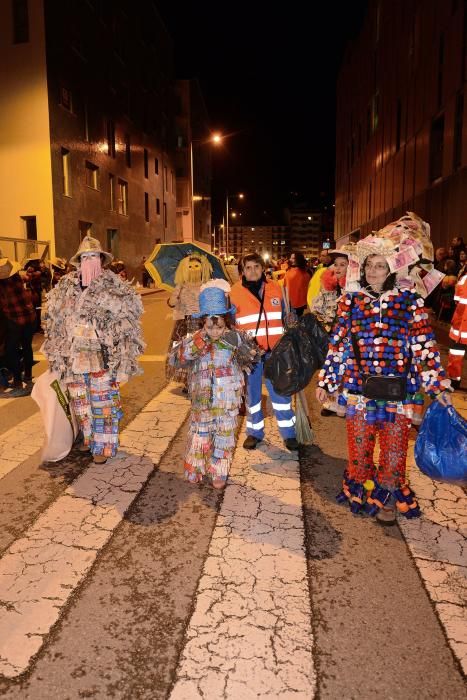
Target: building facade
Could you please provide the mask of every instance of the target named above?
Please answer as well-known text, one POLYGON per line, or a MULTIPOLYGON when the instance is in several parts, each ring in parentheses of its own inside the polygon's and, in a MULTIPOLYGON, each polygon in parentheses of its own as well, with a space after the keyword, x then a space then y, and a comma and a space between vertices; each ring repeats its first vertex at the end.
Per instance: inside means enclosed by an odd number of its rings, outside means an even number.
POLYGON ((176 222, 177 240, 184 241, 194 240, 207 250, 212 248, 211 222, 211 182, 212 176, 210 132, 207 111, 199 84, 197 80, 177 80, 175 87, 177 147, 176 152, 177 205, 176 222))
POLYGON ((434 245, 446 245, 454 236, 463 235, 467 217, 467 107, 464 103, 467 53, 467 4, 461 0, 370 0, 368 12, 359 38, 347 48, 337 85, 336 179, 335 222, 336 238, 343 242, 351 233, 353 238, 366 235, 398 217, 408 210, 416 212, 430 223, 434 245))
POLYGON ((82 237, 88 232, 99 239, 103 246, 125 261, 131 270, 135 270, 157 242, 174 240, 176 235, 175 133, 173 115, 173 67, 171 42, 152 0, 142 0, 136 13, 128 0, 116 3, 105 0, 63 3, 58 0, 12 0, 0 4, 0 178, 2 191, 0 236, 20 239, 35 238, 50 242, 50 253, 69 258, 76 250, 82 237))
MULTIPOLYGON (((245 254, 256 252, 266 258, 278 259, 289 254, 289 230, 287 226, 277 226, 229 226, 229 244, 227 250, 227 255, 232 255, 238 260, 245 254)), ((222 245, 222 228, 220 234, 220 248, 225 249, 222 245)))

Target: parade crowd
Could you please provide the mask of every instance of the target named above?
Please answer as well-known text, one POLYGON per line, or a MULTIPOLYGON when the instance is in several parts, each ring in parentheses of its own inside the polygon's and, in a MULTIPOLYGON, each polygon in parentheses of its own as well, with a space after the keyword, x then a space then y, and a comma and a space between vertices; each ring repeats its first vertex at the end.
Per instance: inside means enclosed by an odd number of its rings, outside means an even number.
MULTIPOLYGON (((224 279, 215 279, 207 256, 195 251, 185 256, 176 268, 174 289, 168 301, 175 321, 167 355, 166 378, 180 382, 192 405, 184 467, 187 480, 195 484, 206 480, 221 490, 227 481, 235 447, 238 413, 246 411, 246 436, 243 449, 254 450, 266 438, 262 389, 265 384, 285 449, 295 451, 300 444, 293 396, 281 394, 265 369, 270 359, 281 353, 281 339, 294 327, 310 328, 304 323, 311 313, 327 336, 327 354, 319 372, 316 396, 324 416, 340 415, 346 419, 348 459, 337 500, 356 514, 374 516, 383 524, 393 524, 397 512, 408 519, 420 516, 419 505, 405 475, 409 433, 412 423, 420 425, 425 401, 421 392, 445 406, 451 405, 450 393, 459 387, 467 337, 466 248, 461 238, 454 238, 450 248, 433 250, 429 225, 411 212, 374 234, 330 252, 324 250, 312 266, 298 250, 276 264, 267 264, 257 252, 245 255, 238 263, 238 279, 232 285, 224 279), (447 369, 443 368, 430 317, 450 322, 451 347, 447 369)), ((52 373, 63 387, 80 428, 80 450, 91 452, 94 462, 104 463, 118 452, 122 405, 119 387, 141 371, 137 362, 144 349, 140 318, 143 310, 141 298, 129 282, 124 263, 114 261, 97 240, 87 236, 68 263, 55 257, 48 267, 41 259, 28 260, 23 267, 7 258, 0 259, 0 354, 3 360, 1 395, 13 397, 28 395, 32 387, 32 334, 45 333, 42 349, 52 373)))

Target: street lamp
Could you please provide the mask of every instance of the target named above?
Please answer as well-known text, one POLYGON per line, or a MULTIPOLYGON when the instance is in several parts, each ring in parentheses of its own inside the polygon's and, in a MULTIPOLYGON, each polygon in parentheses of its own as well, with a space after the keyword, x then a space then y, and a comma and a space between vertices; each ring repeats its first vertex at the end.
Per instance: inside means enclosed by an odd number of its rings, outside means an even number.
POLYGON ((225 254, 228 258, 229 248, 229 196, 232 198, 236 198, 242 200, 244 199, 244 193, 239 193, 235 195, 230 195, 226 191, 226 249, 225 254))
POLYGON ((204 145, 208 143, 214 144, 216 147, 222 143, 222 134, 215 132, 205 139, 196 139, 190 138, 190 164, 191 196, 190 210, 191 216, 191 226, 192 240, 194 243, 195 237, 195 207, 194 202, 199 201, 194 195, 194 175, 193 152, 193 144, 200 145, 204 145))

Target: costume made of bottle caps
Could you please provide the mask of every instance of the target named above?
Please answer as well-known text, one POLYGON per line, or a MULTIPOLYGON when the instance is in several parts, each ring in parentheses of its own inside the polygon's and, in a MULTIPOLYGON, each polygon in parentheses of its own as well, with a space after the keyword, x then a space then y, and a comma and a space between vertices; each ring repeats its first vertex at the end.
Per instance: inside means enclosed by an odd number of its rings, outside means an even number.
MULTIPOLYGON (((329 351, 319 377, 319 385, 331 393, 342 390, 338 400, 339 412, 346 415, 348 447, 348 464, 344 474, 343 487, 337 498, 339 502, 349 502, 353 513, 363 510, 374 516, 381 507, 394 500, 399 511, 409 518, 420 516, 418 505, 407 483, 406 462, 410 426, 412 421, 419 424, 422 420, 424 400, 421 389, 433 398, 451 385, 441 364, 434 334, 430 326, 423 299, 414 287, 410 288, 396 277, 396 287, 377 295, 368 289, 358 289, 345 293, 339 302, 336 322, 331 332, 329 351), (362 374, 380 376, 406 376, 407 399, 397 402, 369 399, 362 395, 362 374), (375 465, 374 454, 377 437, 380 444, 379 462, 375 465), (354 343, 358 343, 360 358, 356 359, 354 343)), ((397 254, 400 248, 372 236, 363 240, 359 252, 361 266, 371 253, 388 257, 397 254)), ((410 270, 403 270, 403 280, 410 279, 410 270)))
MULTIPOLYGON (((144 350, 140 320, 143 309, 140 296, 125 282, 109 270, 103 268, 99 275, 83 289, 79 270, 66 274, 48 294, 45 318, 45 341, 42 348, 51 369, 57 373, 67 388, 71 403, 84 437, 84 445, 89 447, 93 455, 114 456, 118 450, 119 438, 119 424, 122 414, 119 385, 131 376, 141 373, 136 359, 144 350)), ((79 266, 80 255, 84 252, 100 252, 107 262, 111 260, 110 254, 104 252, 96 239, 86 237, 71 262, 79 266)))

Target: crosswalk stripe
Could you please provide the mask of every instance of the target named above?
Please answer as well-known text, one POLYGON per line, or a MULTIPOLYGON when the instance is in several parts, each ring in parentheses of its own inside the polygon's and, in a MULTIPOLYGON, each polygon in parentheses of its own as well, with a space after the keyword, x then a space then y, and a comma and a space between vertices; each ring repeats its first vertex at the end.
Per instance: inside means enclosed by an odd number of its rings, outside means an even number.
MULTIPOLYGON (((42 419, 40 413, 36 413, 7 431, 0 436, 0 480, 40 449, 42 447, 44 439, 44 431, 42 419)), ((16 399, 5 399, 4 402, 14 401, 16 399)), ((0 406, 4 406, 2 402, 0 406)))
POLYGON ((170 384, 156 396, 137 416, 121 434, 121 452, 105 465, 92 464, 38 519, 22 538, 13 543, 0 560, 0 673, 12 679, 24 672, 43 644, 47 634, 59 618, 62 608, 93 565, 98 553, 106 543, 143 486, 152 470, 159 462, 188 413, 189 404, 186 398, 174 392, 170 384))
POLYGON ((314 696, 316 681, 312 653, 313 642, 305 549, 298 457, 285 451, 276 425, 268 418, 267 434, 270 441, 249 453, 240 446, 245 435, 241 437, 235 455, 229 479, 196 596, 195 608, 186 633, 186 638, 170 700, 207 697, 291 697, 308 700, 314 696))

